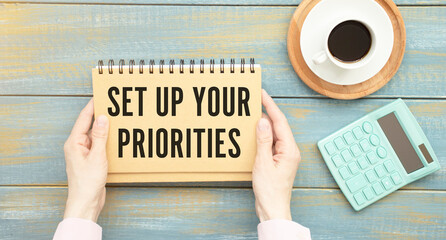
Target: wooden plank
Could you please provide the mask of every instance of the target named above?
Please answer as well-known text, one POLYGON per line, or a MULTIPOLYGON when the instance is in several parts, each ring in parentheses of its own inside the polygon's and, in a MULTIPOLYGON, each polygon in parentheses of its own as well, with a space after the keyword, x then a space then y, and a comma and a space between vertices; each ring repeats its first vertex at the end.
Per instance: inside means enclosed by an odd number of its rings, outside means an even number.
MULTIPOLYGON (((286 50, 286 36, 288 24, 295 7, 247 7, 225 6, 142 6, 108 5, 22 4, 1 4, 0 9, 0 57, 0 95, 82 95, 91 94, 91 77, 90 68, 96 64, 98 59, 130 59, 153 58, 157 59, 182 58, 191 59, 206 58, 255 57, 257 62, 263 64, 263 87, 275 96, 319 96, 300 81, 290 65, 286 50)), ((407 27, 407 43, 405 59, 394 79, 371 97, 392 97, 397 96, 408 97, 445 98, 446 86, 443 79, 446 72, 445 32, 446 26, 446 7, 400 7, 407 27)))
MULTIPOLYGON (((66 184, 66 177, 64 169, 64 157, 62 147, 80 110, 85 105, 89 98, 81 97, 0 97, 0 147, 0 185, 31 184, 66 184)), ((391 100, 364 99, 350 102, 324 99, 275 99, 287 117, 296 140, 302 152, 302 162, 296 178, 294 186, 299 187, 328 187, 332 188, 337 186, 316 148, 316 142, 333 132, 371 111, 390 102, 391 100)), ((440 100, 406 100, 431 143, 442 165, 446 166, 446 138, 446 101, 440 100)), ((406 187, 412 189, 446 189, 446 168, 439 171, 406 187)), ((250 183, 208 183, 199 185, 210 186, 223 186, 248 187, 250 183)), ((197 186, 198 184, 177 184, 168 184, 168 186, 197 186)), ((157 184, 151 186, 167 186, 157 184)))
MULTIPOLYGON (((66 0, 4 0, 1 2, 10 3, 54 3, 59 4, 59 3, 82 4, 114 4, 137 5, 222 5, 253 6, 297 6, 302 1, 298 0, 278 0, 274 1, 268 0, 246 0, 242 1, 232 0, 216 0, 212 1, 198 0, 167 0, 163 1, 157 0, 134 0, 130 1, 114 0, 84 0, 80 1, 66 0)), ((425 6, 440 5, 446 5, 446 0, 397 0, 393 1, 398 5, 421 5, 425 6)))
MULTIPOLYGON (((216 189, 130 188, 108 188, 106 204, 98 223, 103 227, 103 239, 257 239, 256 227, 258 220, 255 214, 253 192, 249 189, 216 189)), ((354 211, 339 190, 309 189, 294 189, 291 203, 293 219, 303 225, 310 228, 313 239, 445 239, 446 235, 446 211, 444 211, 446 192, 399 191, 359 212, 354 211)), ((67 191, 63 188, 9 188, 0 188, 0 238, 5 240, 14 239, 50 239, 58 223, 62 218, 67 191)))

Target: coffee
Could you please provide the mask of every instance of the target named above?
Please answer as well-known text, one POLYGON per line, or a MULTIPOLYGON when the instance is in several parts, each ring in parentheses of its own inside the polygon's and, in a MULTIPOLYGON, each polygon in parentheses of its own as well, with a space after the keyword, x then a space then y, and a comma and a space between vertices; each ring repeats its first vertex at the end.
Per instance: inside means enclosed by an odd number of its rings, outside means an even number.
POLYGON ((366 56, 370 49, 372 44, 372 38, 370 32, 366 26, 360 22, 353 20, 348 20, 350 21, 345 21, 337 25, 331 32, 328 39, 328 48, 330 52, 334 57, 343 62, 355 62, 361 60, 365 56, 366 56))

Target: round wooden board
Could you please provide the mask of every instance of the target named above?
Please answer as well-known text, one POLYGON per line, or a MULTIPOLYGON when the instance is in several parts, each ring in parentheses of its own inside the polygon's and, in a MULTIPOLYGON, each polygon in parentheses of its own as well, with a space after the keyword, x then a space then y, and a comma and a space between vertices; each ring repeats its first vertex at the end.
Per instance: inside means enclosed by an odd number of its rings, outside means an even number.
POLYGON ((305 19, 314 6, 322 0, 303 0, 294 13, 290 23, 287 39, 287 45, 289 58, 292 64, 294 69, 304 83, 317 92, 328 97, 339 99, 357 99, 368 95, 378 90, 386 84, 396 73, 402 61, 404 54, 406 42, 406 34, 403 19, 397 7, 392 0, 374 0, 383 7, 390 19, 393 26, 394 36, 394 42, 391 55, 385 66, 373 77, 361 83, 350 85, 339 85, 330 83, 320 78, 310 70, 303 57, 300 46, 300 33, 305 19))

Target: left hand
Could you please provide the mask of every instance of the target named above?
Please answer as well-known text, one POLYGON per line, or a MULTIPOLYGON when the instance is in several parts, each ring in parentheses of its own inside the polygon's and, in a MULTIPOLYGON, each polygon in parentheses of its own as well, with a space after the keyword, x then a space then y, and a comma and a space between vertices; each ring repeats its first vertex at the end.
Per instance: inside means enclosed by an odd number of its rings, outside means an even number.
POLYGON ((90 128, 93 117, 94 110, 93 105, 93 98, 90 101, 81 112, 74 126, 70 135, 64 145, 67 177, 68 179, 68 197, 64 217, 65 219, 70 217, 87 219, 96 222, 105 202, 106 191, 105 187, 108 168, 108 164, 106 154, 106 144, 108 135, 109 123, 107 117, 103 115, 99 116, 94 122, 91 131, 90 128))

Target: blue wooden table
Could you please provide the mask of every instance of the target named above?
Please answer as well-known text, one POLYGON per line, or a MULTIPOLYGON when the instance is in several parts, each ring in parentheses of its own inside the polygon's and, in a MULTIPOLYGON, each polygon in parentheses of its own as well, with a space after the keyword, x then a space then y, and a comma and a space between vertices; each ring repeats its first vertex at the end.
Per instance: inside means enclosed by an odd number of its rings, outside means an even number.
MULTIPOLYGON (((383 89, 363 99, 351 101, 332 100, 319 95, 304 85, 292 69, 287 56, 286 37, 289 20, 300 1, 296 0, 267 1, 263 0, 219 0, 212 2, 200 0, 80 0, 2 0, 0 4, 0 239, 49 239, 62 217, 67 191, 64 157, 62 147, 80 110, 92 96, 91 69, 99 59, 175 59, 226 58, 254 57, 263 67, 263 86, 275 99, 288 118, 303 158, 294 183, 292 209, 293 219, 310 228, 314 239, 446 239, 446 168, 407 186, 360 212, 355 212, 339 190, 316 148, 317 141, 359 117, 399 97, 404 98, 434 147, 442 166, 446 165, 446 0, 396 0, 405 21, 407 36, 406 54, 398 73, 383 89)), ((257 220, 254 209, 254 197, 249 183, 208 183, 199 184, 108 186, 106 205, 99 220, 105 239, 255 239, 257 220)))

